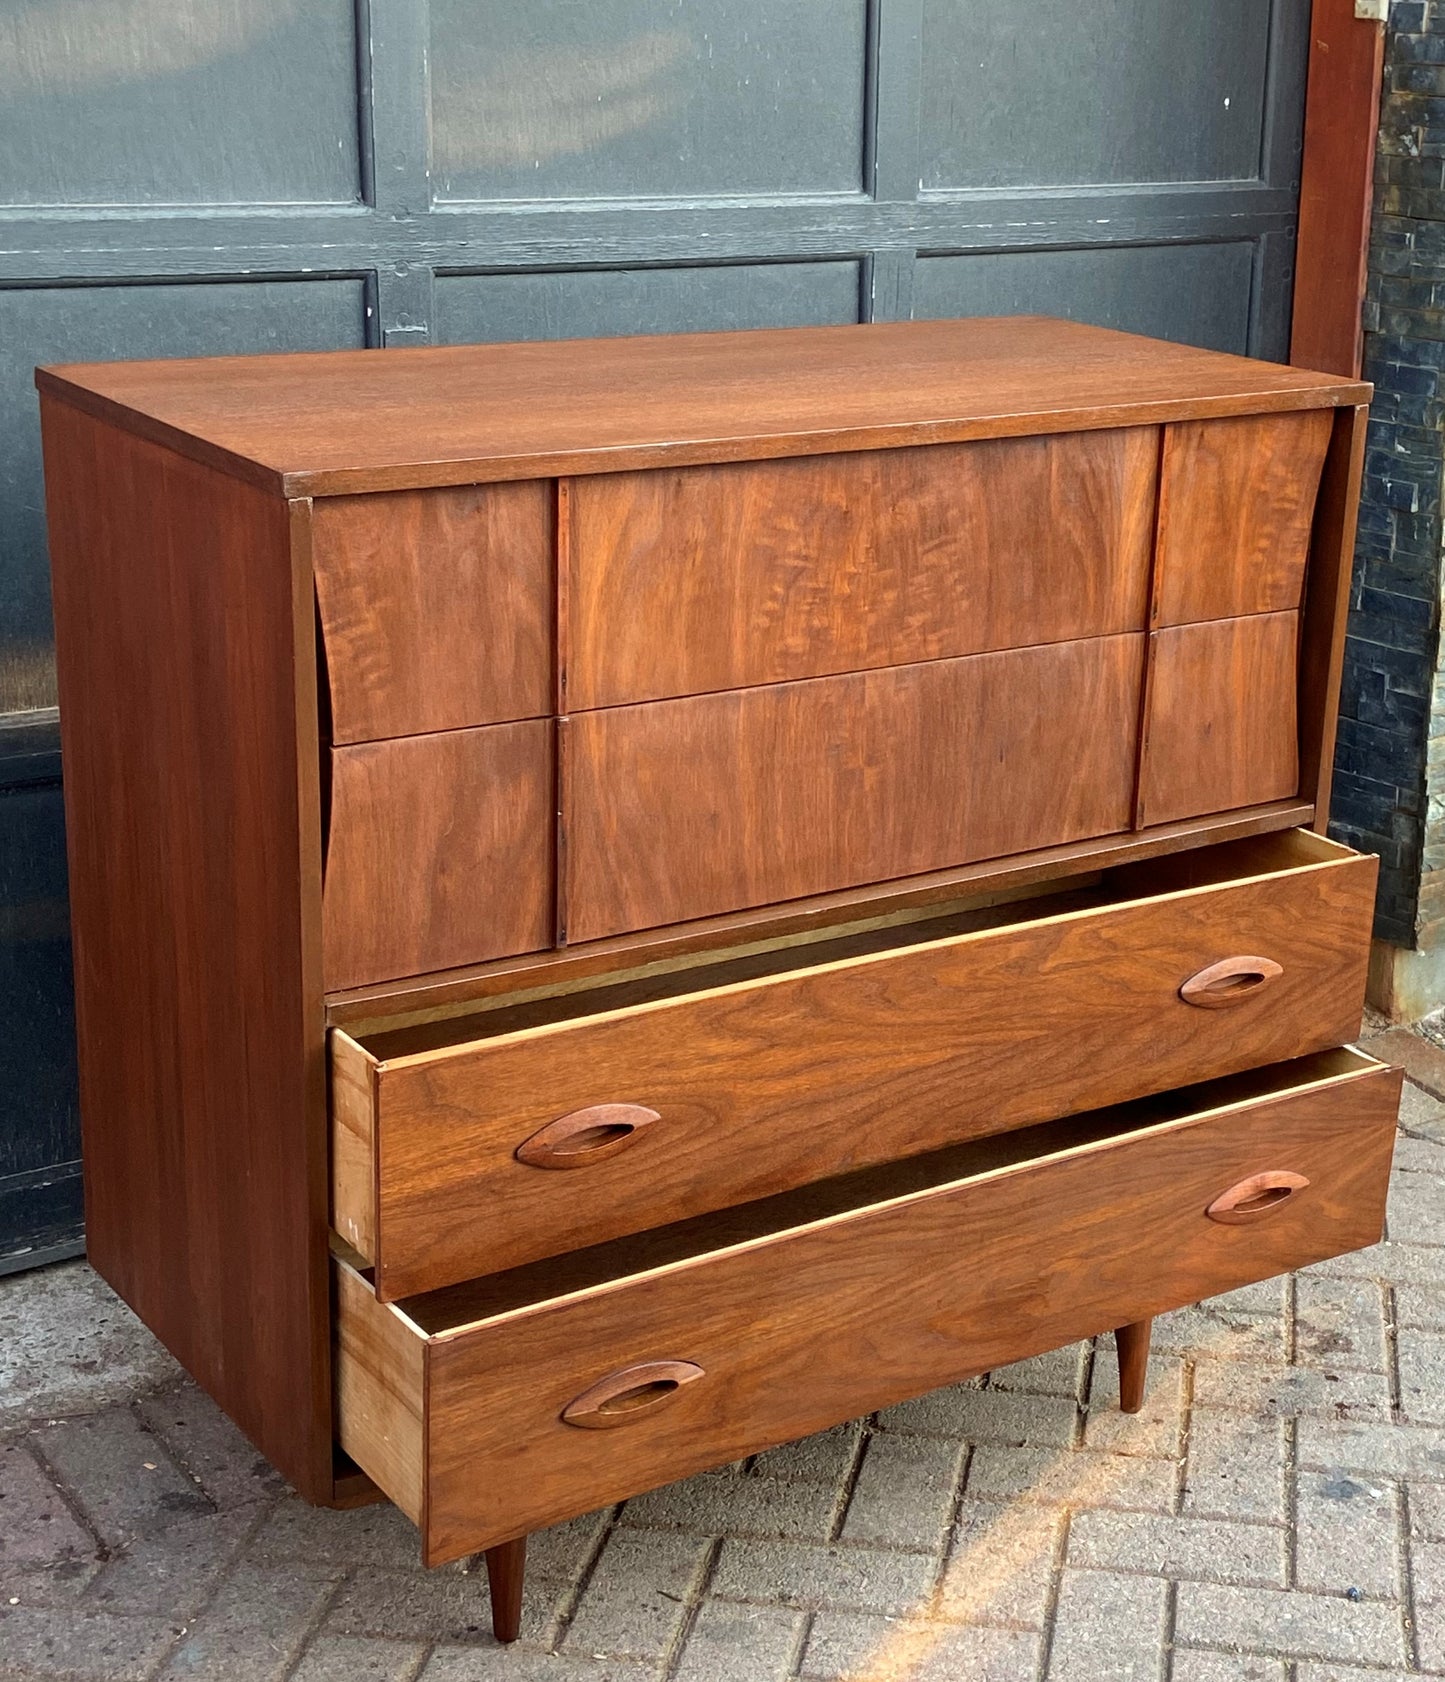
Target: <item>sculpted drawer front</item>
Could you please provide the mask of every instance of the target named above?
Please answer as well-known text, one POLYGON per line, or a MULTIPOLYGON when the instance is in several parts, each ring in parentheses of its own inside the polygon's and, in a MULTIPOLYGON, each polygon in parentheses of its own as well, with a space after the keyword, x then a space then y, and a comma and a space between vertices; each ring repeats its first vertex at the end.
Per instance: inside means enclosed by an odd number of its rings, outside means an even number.
POLYGON ((1300 615, 1291 611, 1166 627, 1150 636, 1135 824, 1140 828, 1295 796, 1300 787, 1297 692, 1300 615))
POLYGON ((338 1263, 336 1391, 341 1446, 420 1526, 426 1560, 436 1564, 1021 1358, 1376 1241, 1381 1233, 1401 1075, 1353 1052, 1338 1051, 1143 1103, 894 1165, 396 1305, 380 1304, 361 1275, 338 1263))
POLYGON ((568 575, 566 705, 575 710, 753 686, 1020 646, 1141 630, 1145 623, 1159 453, 1159 429, 1142 428, 585 477, 565 483, 563 551, 568 575))
POLYGON ((313 506, 311 540, 333 740, 344 744, 537 717, 552 711, 554 492, 551 480, 319 499, 313 506))
POLYGON ((329 821, 323 887, 323 971, 328 988, 360 985, 548 946, 554 930, 553 807, 554 725, 547 719, 337 747, 330 754, 329 821))
POLYGON ((380 1295, 397 1298, 867 1166, 1321 1049, 1355 1036, 1361 1015, 1377 862, 1302 830, 1237 842, 1106 872, 1067 896, 943 915, 501 1008, 355 1040, 333 1030, 333 1224, 375 1268, 380 1295))
POLYGON ((561 748, 565 853, 561 887, 568 940, 579 942, 1126 830, 1131 820, 1144 636, 1126 634, 577 714, 565 721, 561 748))
POLYGON ((1299 609, 1316 501, 1333 422, 1330 411, 1316 411, 1176 423, 1165 428, 1152 623, 1160 627, 1299 609))

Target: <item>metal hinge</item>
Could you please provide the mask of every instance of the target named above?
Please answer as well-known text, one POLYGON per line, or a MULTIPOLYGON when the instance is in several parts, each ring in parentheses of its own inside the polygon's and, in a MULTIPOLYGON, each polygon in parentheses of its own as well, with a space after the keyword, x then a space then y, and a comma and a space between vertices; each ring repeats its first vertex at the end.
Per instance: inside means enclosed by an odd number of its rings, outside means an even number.
POLYGON ((1388 20, 1389 0, 1355 0, 1355 17, 1362 20, 1386 22, 1388 20))

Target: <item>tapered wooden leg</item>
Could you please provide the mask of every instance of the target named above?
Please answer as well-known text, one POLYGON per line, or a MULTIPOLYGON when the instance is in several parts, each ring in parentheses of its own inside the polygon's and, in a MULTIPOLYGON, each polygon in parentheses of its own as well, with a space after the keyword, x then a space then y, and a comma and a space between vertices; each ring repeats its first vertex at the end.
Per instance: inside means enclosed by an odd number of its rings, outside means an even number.
POLYGON ((485 1557, 490 1592, 493 1632, 498 1642, 509 1643, 518 1639, 520 1630, 527 1537, 522 1537, 486 1550, 485 1557))
POLYGON ((1152 1324, 1151 1318, 1116 1328, 1116 1344, 1119 1374, 1120 1406, 1123 1412, 1132 1414, 1140 1411, 1145 1397, 1147 1370, 1152 1324))

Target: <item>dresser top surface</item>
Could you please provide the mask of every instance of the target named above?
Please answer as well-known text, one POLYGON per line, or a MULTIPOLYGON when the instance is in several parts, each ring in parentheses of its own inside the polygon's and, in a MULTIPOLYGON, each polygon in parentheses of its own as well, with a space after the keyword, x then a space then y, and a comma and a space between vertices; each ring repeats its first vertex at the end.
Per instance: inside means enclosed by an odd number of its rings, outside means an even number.
POLYGON ((591 340, 74 365, 37 371, 39 389, 142 435, 287 495, 326 495, 956 441, 1366 402, 1371 388, 1357 381, 1047 318, 1011 317, 591 340))

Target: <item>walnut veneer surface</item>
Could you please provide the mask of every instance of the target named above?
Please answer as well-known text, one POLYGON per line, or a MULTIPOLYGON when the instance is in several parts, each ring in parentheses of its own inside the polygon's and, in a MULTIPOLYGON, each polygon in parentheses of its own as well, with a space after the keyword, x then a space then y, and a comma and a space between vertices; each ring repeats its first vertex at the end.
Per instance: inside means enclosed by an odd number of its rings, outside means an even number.
POLYGON ((526 1530, 1073 1337, 1118 1328, 1125 1406, 1139 1405, 1152 1313, 1378 1237, 1398 1077, 1346 1051, 1362 1003, 1375 865, 1324 839, 1367 386, 1067 323, 1019 318, 538 345, 106 365, 40 371, 61 683, 90 1240, 94 1262, 292 1481, 313 1500, 356 1499, 360 1468, 416 1520, 429 1561, 487 1548, 499 1634, 514 1635, 526 1530))

